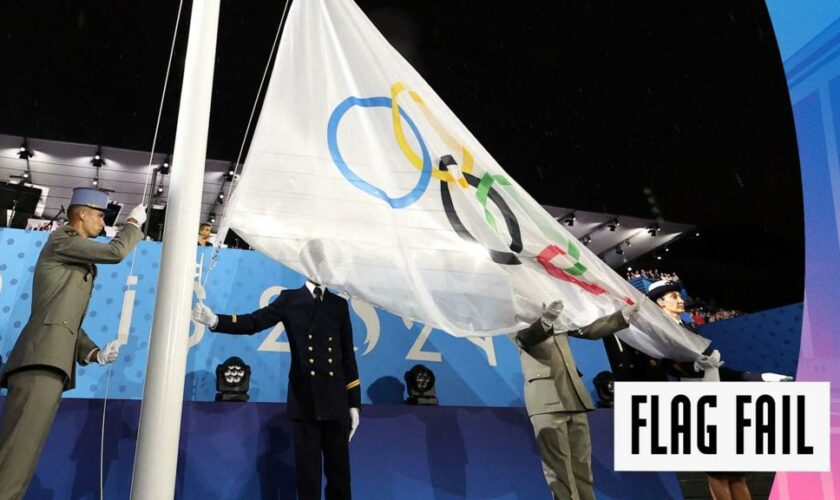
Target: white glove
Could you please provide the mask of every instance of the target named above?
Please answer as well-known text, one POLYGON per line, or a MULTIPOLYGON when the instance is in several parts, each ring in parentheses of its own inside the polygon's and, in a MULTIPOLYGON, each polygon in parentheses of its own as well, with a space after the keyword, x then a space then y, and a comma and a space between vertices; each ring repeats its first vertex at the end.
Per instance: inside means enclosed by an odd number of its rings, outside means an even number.
POLYGON ((146 205, 141 204, 134 207, 130 212, 127 219, 134 219, 138 227, 143 225, 143 224, 147 219, 147 214, 146 216, 147 209, 146 205))
POLYGON ((564 307, 563 301, 558 299, 552 302, 547 307, 544 303, 542 307, 541 320, 543 326, 547 329, 551 327, 560 315, 564 307))
POLYGON ((351 440, 355 432, 358 427, 360 420, 360 413, 358 408, 351 407, 349 411, 350 411, 350 421, 351 427, 348 442, 351 440))
POLYGON ((622 307, 621 313, 625 321, 629 323, 629 321, 640 309, 640 303, 636 302, 635 304, 622 307))
POLYGON ((209 326, 212 330, 218 323, 218 316, 207 306, 202 302, 197 302, 192 310, 192 320, 199 323, 209 326))
POLYGON ((100 349, 97 353, 97 363, 104 366, 104 365, 112 363, 116 361, 118 357, 120 346, 119 340, 113 340, 106 345, 103 349, 100 349))
POLYGON ((762 380, 766 382, 786 382, 793 381, 793 377, 792 377, 771 372, 765 372, 761 374, 762 380))
POLYGON ((710 355, 706 356, 702 356, 694 362, 694 370, 697 372, 705 371, 707 369, 715 369, 719 368, 725 364, 720 358, 720 354, 718 350, 714 350, 710 355))

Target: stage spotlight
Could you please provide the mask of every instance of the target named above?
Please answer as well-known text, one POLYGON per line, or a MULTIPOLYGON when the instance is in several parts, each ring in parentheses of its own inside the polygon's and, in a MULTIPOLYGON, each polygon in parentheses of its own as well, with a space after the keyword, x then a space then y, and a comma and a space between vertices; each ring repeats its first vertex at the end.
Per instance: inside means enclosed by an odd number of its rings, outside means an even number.
POLYGON ((570 227, 574 226, 574 224, 576 221, 576 216, 574 212, 572 212, 566 216, 562 219, 563 223, 564 223, 570 227))
POLYGON ((101 148, 98 148, 96 152, 91 161, 91 163, 93 166, 98 168, 104 166, 105 162, 104 158, 102 157, 101 148))
POLYGON ((624 255, 624 251, 619 244, 615 248, 615 253, 618 255, 624 255))
POLYGON ((20 159, 27 159, 31 158, 35 155, 28 146, 27 142, 25 139, 18 151, 18 155, 20 159))
POLYGON ((664 250, 665 252, 669 252, 670 250, 668 246, 666 246, 664 250))
POLYGON ((220 192, 218 195, 217 199, 219 204, 223 204, 224 202, 224 197, 225 197, 223 192, 220 192))
POLYGON ((438 405, 438 401, 435 394, 435 375, 430 369, 421 364, 417 364, 404 374, 404 378, 408 395, 406 403, 412 405, 438 405))
POLYGON ((213 212, 209 214, 209 222, 212 224, 216 222, 216 216, 215 212, 213 212))
POLYGON ((602 371, 595 376, 593 383, 596 389, 599 400, 596 405, 597 407, 604 408, 610 408, 614 407, 614 377, 612 373, 608 371, 602 371))
POLYGON ((157 194, 160 195, 164 193, 164 187, 161 185, 159 185, 157 189, 157 194))
POLYGON ((699 231, 695 233, 695 237, 700 237, 701 233, 699 231))
POLYGON ((625 241, 625 243, 628 248, 632 247, 632 244, 630 240, 629 239, 625 241))
POLYGON ((170 173, 171 164, 170 163, 169 157, 167 156, 163 163, 161 165, 158 169, 159 173, 163 175, 166 175, 170 173))
POLYGON ((632 267, 630 266, 628 266, 627 269, 628 272, 632 271, 632 267))
POLYGON ((218 365, 216 369, 216 387, 217 393, 215 396, 215 401, 236 402, 246 402, 249 398, 248 391, 249 391, 251 367, 238 357, 230 357, 223 363, 218 365))
POLYGON ((652 237, 656 236, 661 229, 660 225, 658 223, 654 223, 648 226, 647 226, 646 230, 651 237, 652 237))
POLYGON ((656 258, 658 260, 662 260, 662 256, 661 255, 657 255, 656 258))
POLYGON ((620 226, 620 222, 618 218, 613 218, 607 225, 607 226, 611 232, 614 232, 620 226))
POLYGON ((591 244, 592 239, 590 235, 587 235, 583 237, 581 241, 582 242, 584 246, 588 246, 590 242, 591 244))
POLYGON ((233 181, 235 177, 235 168, 233 163, 232 162, 227 173, 225 176, 225 180, 229 182, 233 181))
POLYGON ((99 179, 100 178, 96 177, 92 180, 92 184, 95 188, 96 187, 99 185, 99 179))

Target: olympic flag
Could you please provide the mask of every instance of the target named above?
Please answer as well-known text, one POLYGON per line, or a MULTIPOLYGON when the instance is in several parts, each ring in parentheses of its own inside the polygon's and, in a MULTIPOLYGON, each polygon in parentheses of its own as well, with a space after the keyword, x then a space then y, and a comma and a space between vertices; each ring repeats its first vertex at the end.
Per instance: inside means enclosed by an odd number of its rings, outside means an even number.
POLYGON ((413 68, 389 44, 351 0, 293 1, 247 161, 227 208, 223 228, 231 227, 258 251, 310 277, 390 311, 459 336, 482 336, 509 333, 538 318, 541 304, 560 298, 567 304, 560 322, 567 328, 582 326, 629 303, 641 302, 642 309, 622 338, 652 355, 691 361, 709 342, 679 328, 655 306, 568 233, 502 169, 413 68))

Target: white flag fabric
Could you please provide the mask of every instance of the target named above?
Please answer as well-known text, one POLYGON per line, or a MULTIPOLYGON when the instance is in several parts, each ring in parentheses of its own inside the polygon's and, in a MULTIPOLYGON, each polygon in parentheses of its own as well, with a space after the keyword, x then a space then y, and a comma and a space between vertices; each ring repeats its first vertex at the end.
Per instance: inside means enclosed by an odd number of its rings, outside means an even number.
POLYGON ((560 298, 566 304, 560 323, 567 328, 583 326, 630 303, 642 302, 642 310, 620 337, 651 355, 689 361, 708 346, 708 341, 678 327, 650 301, 585 248, 515 182, 486 151, 413 68, 393 49, 351 0, 297 0, 291 6, 260 117, 244 168, 227 208, 223 228, 231 227, 258 251, 314 279, 407 318, 428 324, 457 336, 482 336, 509 333, 539 318, 541 304, 560 298))

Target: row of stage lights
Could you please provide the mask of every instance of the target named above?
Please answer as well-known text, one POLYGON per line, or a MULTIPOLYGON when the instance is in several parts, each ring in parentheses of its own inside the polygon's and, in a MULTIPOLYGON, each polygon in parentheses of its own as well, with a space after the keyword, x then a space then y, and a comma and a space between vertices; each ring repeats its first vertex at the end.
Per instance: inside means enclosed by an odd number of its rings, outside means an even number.
MULTIPOLYGON (((651 237, 656 237, 661 230, 660 224, 655 222, 646 227, 646 230, 651 237)), ((622 225, 618 217, 615 217, 608 222, 604 226, 608 228, 610 232, 614 232, 622 225)), ((574 226, 576 219, 575 211, 559 219, 568 226, 570 227, 574 226)), ((592 240, 591 235, 587 234, 580 240, 584 245, 588 245, 592 240)), ((628 239, 626 243, 628 247, 631 245, 628 239)))
MULTIPOLYGON (((32 183, 32 176, 29 164, 29 160, 35 156, 26 139, 24 139, 17 153, 19 158, 26 161, 26 169, 19 177, 25 183, 32 183)), ((96 151, 90 162, 92 166, 96 168, 96 173, 91 181, 91 185, 96 189, 100 189, 104 190, 100 185, 100 169, 107 163, 99 146, 96 151)), ((235 177, 235 167, 232 162, 228 171, 224 176, 224 180, 214 203, 214 210, 216 205, 223 205, 225 198, 224 188, 226 182, 232 182, 235 177)), ((163 176, 168 175, 171 169, 171 163, 170 158, 168 154, 162 164, 156 168, 157 173, 163 176)), ((156 189, 155 198, 164 194, 163 180, 162 178, 156 189)), ((216 223, 216 213, 214 211, 209 214, 209 223, 216 223)))
MULTIPOLYGON (((661 232, 661 227, 659 223, 655 222, 644 228, 650 237, 655 237, 661 232)), ((570 227, 573 227, 577 219, 574 211, 565 216, 556 218, 560 221, 570 227)), ((633 246, 629 238, 623 242, 615 246, 614 250, 617 255, 622 256, 625 254, 625 245, 628 249, 633 246)), ((610 232, 614 232, 620 227, 621 223, 618 217, 615 217, 608 222, 600 227, 606 227, 610 232)), ((592 241, 591 233, 583 236, 580 241, 584 246, 588 246, 592 241)), ((662 260, 662 255, 655 254, 656 260, 662 260)), ((663 252, 670 252, 670 248, 666 245, 663 252)), ((696 230, 694 237, 700 237, 700 232, 696 230)), ((628 271, 633 270, 628 267, 628 271)))

